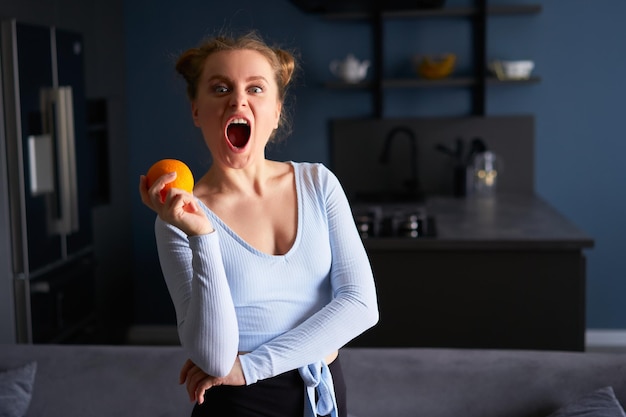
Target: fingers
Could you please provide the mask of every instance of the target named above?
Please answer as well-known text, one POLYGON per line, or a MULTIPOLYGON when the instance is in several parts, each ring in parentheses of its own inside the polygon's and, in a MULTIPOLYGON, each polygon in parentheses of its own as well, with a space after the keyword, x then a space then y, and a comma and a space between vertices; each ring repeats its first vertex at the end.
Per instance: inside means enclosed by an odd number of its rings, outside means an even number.
POLYGON ((186 380, 189 372, 195 365, 190 359, 187 359, 185 363, 183 365, 180 372, 179 377, 179 384, 183 384, 186 380))
POLYGON ((193 213, 198 210, 196 206, 191 194, 179 189, 171 188, 166 194, 163 190, 167 184, 175 180, 176 176, 176 172, 172 172, 159 177, 149 188, 146 175, 140 175, 139 190, 142 202, 147 206, 160 215, 165 211, 171 210, 178 205, 184 207, 188 206, 190 202, 194 202, 190 207, 193 213))
POLYGON ((206 391, 216 386, 223 385, 245 385, 245 378, 242 371, 241 364, 238 357, 229 375, 225 377, 216 377, 209 375, 188 358, 182 367, 179 376, 179 384, 186 383, 186 388, 190 401, 195 401, 199 404, 204 403, 204 395, 206 391))
POLYGON ((203 372, 198 367, 194 365, 190 370, 187 379, 186 387, 190 401, 197 401, 197 395, 198 383, 208 376, 203 372))
POLYGON ((168 211, 176 213, 177 212, 188 212, 193 213, 195 210, 195 200, 192 195, 183 190, 175 188, 170 188, 165 195, 165 199, 162 201, 163 205, 168 211))
POLYGON ((164 175, 160 177, 148 188, 147 179, 145 175, 140 175, 139 190, 141 196, 142 202, 155 211, 159 203, 161 204, 164 202, 161 193, 165 186, 167 184, 175 180, 177 173, 173 172, 164 175))
POLYGON ((150 188, 149 193, 153 201, 155 200, 161 203, 163 203, 165 199, 164 193, 162 192, 166 185, 167 184, 175 180, 177 173, 172 171, 171 173, 165 174, 158 178, 150 188))
POLYGON ((218 379, 207 374, 200 369, 195 364, 188 374, 186 387, 191 402, 195 401, 201 404, 204 402, 204 395, 205 391, 215 386, 218 379))
POLYGON ((204 401, 204 397, 205 391, 206 391, 214 386, 215 386, 215 378, 208 376, 203 380, 202 380, 198 386, 197 387, 195 393, 195 398, 198 403, 198 404, 202 404, 204 401))
POLYGON ((179 383, 182 384, 186 382, 186 387, 190 401, 194 401, 196 398, 196 394, 197 388, 199 383, 209 375, 205 373, 189 359, 187 359, 180 371, 179 379, 179 383))

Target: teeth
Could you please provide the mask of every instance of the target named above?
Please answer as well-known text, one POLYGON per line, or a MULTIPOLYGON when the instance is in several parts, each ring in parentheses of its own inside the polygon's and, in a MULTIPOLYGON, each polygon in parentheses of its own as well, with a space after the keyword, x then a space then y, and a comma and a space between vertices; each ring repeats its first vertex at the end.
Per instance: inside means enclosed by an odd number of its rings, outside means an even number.
POLYGON ((242 118, 236 118, 238 119, 234 119, 229 123, 232 124, 241 124, 248 125, 248 121, 242 118))

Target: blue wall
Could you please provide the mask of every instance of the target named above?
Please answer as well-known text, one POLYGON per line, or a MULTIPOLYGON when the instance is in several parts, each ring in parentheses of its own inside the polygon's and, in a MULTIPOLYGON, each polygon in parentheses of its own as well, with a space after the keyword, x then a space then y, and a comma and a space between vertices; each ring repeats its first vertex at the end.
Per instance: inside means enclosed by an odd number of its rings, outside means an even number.
MULTIPOLYGON (((626 137, 624 133, 626 86, 626 47, 623 30, 626 2, 612 0, 518 1, 508 3, 541 3, 544 9, 540 15, 491 18, 488 29, 489 58, 532 58, 543 81, 534 85, 489 87, 487 111, 489 115, 528 113, 536 115, 536 191, 595 240, 596 247, 588 252, 588 329, 626 329, 626 303, 621 302, 626 290, 626 257, 621 252, 626 246, 626 171, 620 168, 626 151, 626 137)), ((153 215, 136 197, 137 178, 157 159, 167 157, 185 159, 196 174, 206 170, 208 157, 201 138, 192 124, 183 84, 172 69, 177 54, 219 28, 242 29, 257 28, 267 40, 300 51, 302 68, 295 90, 294 135, 269 153, 272 158, 329 162, 327 124, 331 118, 369 115, 373 109, 369 94, 362 92, 341 92, 325 90, 320 83, 331 79, 327 63, 351 52, 362 58, 371 58, 371 33, 369 25, 359 22, 326 21, 316 16, 304 14, 285 0, 239 0, 234 7, 229 2, 128 0, 125 4, 130 154, 131 172, 137 176, 129 181, 132 205, 136 282, 136 323, 172 322, 173 311, 161 277, 153 239, 153 215)), ((408 72, 411 53, 450 51, 458 54, 460 71, 471 66, 469 52, 470 25, 465 19, 435 20, 394 20, 385 26, 387 56, 385 66, 388 75, 408 72)), ((392 92, 386 97, 385 116, 463 115, 469 111, 470 96, 463 88, 427 91, 392 92)), ((448 0, 447 5, 467 5, 470 0, 448 0)))

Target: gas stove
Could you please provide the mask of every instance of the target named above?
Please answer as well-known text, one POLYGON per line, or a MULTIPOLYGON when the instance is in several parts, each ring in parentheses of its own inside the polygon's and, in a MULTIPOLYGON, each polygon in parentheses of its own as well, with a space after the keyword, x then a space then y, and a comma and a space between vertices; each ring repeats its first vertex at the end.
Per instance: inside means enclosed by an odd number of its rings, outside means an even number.
POLYGON ((434 237, 436 236, 435 222, 434 217, 428 214, 424 205, 404 204, 382 204, 378 205, 368 204, 361 204, 353 206, 354 219, 362 239, 375 238, 405 238, 412 239, 434 237))

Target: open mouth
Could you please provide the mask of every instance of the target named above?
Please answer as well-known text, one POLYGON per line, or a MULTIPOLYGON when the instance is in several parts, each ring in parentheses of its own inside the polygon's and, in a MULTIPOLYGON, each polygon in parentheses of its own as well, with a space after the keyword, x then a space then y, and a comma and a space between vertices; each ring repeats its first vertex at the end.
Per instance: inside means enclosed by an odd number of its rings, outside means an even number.
POLYGON ((237 118, 230 121, 226 129, 226 134, 229 141, 234 148, 239 149, 245 147, 249 140, 251 131, 248 121, 242 118, 237 118))

